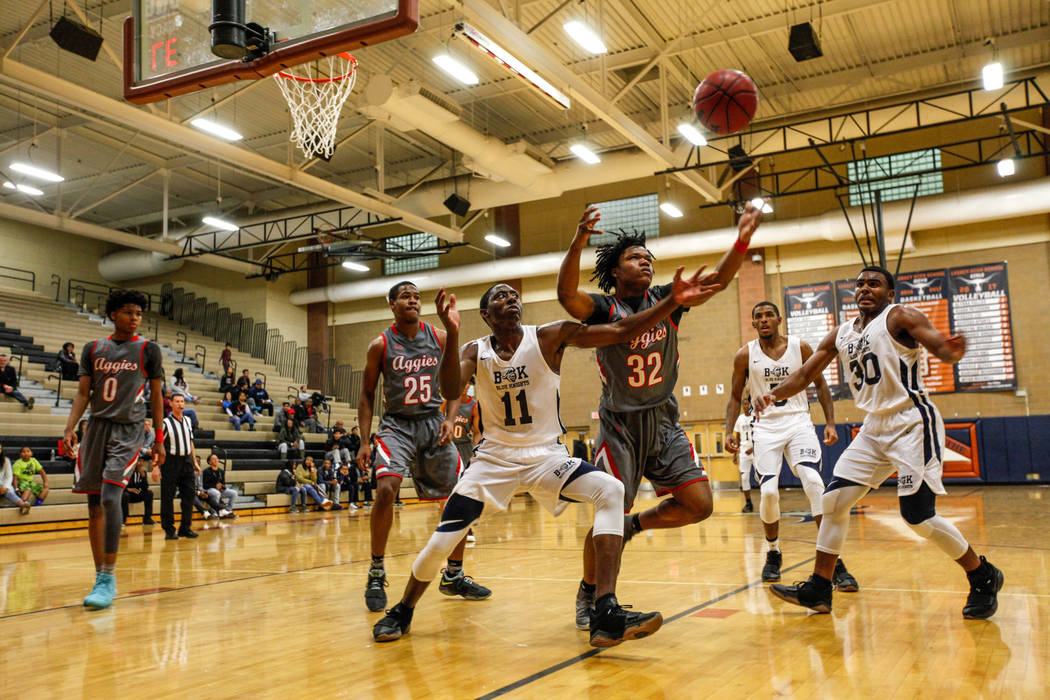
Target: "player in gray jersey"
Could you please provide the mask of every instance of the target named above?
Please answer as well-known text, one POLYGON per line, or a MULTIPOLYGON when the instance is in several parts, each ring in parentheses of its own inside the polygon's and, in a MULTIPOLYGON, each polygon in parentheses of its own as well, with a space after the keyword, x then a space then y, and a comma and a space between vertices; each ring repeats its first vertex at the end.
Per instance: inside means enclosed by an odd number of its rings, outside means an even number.
MULTIPOLYGON (((697 461, 693 447, 678 421, 678 406, 674 394, 678 371, 678 325, 686 308, 680 306, 669 318, 630 342, 598 349, 597 354, 603 386, 599 407, 599 424, 594 463, 620 479, 625 487, 625 511, 631 511, 643 475, 653 483, 659 495, 671 495, 652 508, 626 517, 624 542, 643 529, 680 527, 706 519, 713 511, 713 499, 707 475, 697 461)), ((599 247, 593 276, 604 295, 582 293, 579 287, 580 256, 601 217, 595 206, 585 210, 559 272, 557 289, 560 303, 575 318, 589 324, 616 322, 655 305, 670 292, 669 285, 653 287, 653 256, 645 246, 645 233, 619 235, 616 242, 599 247)), ((762 220, 761 210, 749 204, 738 219, 738 240, 702 282, 725 289, 745 258, 750 239, 762 220)), ((590 533, 584 550, 583 575, 576 602, 576 625, 586 630, 595 577, 594 554, 590 533)))
MULTIPOLYGON (((115 325, 112 335, 88 343, 83 348, 79 369, 78 391, 72 405, 63 436, 66 453, 73 454, 74 428, 90 404, 91 413, 80 443, 76 465, 73 492, 88 494, 89 535, 96 571, 96 579, 92 592, 82 600, 86 607, 97 609, 108 607, 117 593, 115 567, 123 518, 121 507, 124 489, 135 466, 144 441, 144 420, 146 416, 145 390, 148 382, 150 390, 150 407, 154 425, 161 426, 164 417, 161 385, 164 377, 160 348, 156 343, 136 334, 144 310, 148 305, 148 297, 137 291, 113 290, 106 301, 106 314, 115 325)), ((159 478, 159 466, 164 462, 163 429, 159 427, 152 450, 155 481, 159 478)))
MULTIPOLYGON (((358 409, 361 443, 357 458, 358 467, 366 471, 372 463, 372 410, 380 374, 383 380, 384 412, 374 438, 376 491, 370 522, 372 560, 365 592, 366 606, 373 612, 382 611, 386 605, 385 549, 393 517, 394 502, 404 478, 410 475, 419 498, 435 500, 447 498, 455 485, 460 469, 459 453, 451 441, 458 405, 458 378, 454 380, 455 391, 444 412, 439 387, 439 365, 446 337, 445 332, 420 320, 421 301, 418 288, 409 281, 396 283, 389 291, 388 300, 395 322, 369 345, 358 409)), ((471 580, 462 570, 463 552, 466 544, 465 537, 450 556, 439 589, 447 595, 479 600, 489 597, 492 592, 471 580)))
POLYGON ((864 267, 857 279, 855 296, 860 316, 831 331, 804 364, 766 395, 752 398, 761 422, 761 411, 804 390, 838 356, 843 365, 857 407, 867 414, 860 431, 835 463, 833 477, 823 496, 824 518, 819 529, 813 573, 807 581, 791 586, 775 584, 770 589, 776 597, 818 612, 829 613, 832 605, 832 575, 847 534, 851 508, 867 493, 896 472, 899 511, 914 533, 931 541, 965 570, 971 589, 962 611, 964 618, 986 619, 997 611, 997 595, 1004 582, 1004 574, 972 549, 956 526, 935 512, 936 494, 945 495, 942 479, 945 432, 941 416, 926 394, 919 371, 921 347, 945 363, 957 363, 965 353, 966 341, 960 334, 945 338, 935 329, 925 315, 913 307, 893 304, 893 274, 879 266, 864 267))
MULTIPOLYGON (((461 461, 461 472, 469 466, 470 461, 474 447, 481 439, 480 416, 477 402, 473 397, 471 385, 467 385, 460 397, 459 407, 454 418, 453 443, 456 447, 461 461)), ((442 412, 448 407, 443 403, 442 412)))

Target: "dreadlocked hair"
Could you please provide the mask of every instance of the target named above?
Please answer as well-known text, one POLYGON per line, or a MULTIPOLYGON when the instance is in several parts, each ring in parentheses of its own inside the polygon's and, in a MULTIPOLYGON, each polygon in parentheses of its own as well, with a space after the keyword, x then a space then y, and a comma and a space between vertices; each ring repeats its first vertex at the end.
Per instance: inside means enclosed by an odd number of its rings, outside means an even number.
POLYGON ((632 230, 631 232, 621 229, 617 232, 605 232, 616 236, 616 240, 610 243, 602 244, 596 248, 596 261, 591 280, 596 282, 602 291, 608 293, 615 289, 615 279, 613 272, 618 267, 620 258, 627 249, 634 247, 644 247, 652 259, 654 255, 646 247, 646 235, 644 231, 632 230))

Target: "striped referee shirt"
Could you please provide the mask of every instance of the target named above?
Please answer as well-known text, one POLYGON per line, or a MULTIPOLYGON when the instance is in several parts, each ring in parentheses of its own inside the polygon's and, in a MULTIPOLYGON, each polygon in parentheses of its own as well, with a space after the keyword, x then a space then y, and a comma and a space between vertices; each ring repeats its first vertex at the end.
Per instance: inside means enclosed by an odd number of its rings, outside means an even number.
POLYGON ((176 456, 190 456, 193 440, 192 420, 184 413, 181 420, 177 419, 173 412, 164 419, 166 450, 169 455, 176 456))

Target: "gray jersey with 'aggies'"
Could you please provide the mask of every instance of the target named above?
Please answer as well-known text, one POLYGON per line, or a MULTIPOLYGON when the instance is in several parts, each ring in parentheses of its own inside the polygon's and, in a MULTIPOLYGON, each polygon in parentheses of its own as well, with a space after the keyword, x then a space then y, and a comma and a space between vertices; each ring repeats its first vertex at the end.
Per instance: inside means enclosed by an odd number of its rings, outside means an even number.
POLYGON ((101 418, 120 423, 135 423, 143 421, 147 412, 145 397, 146 382, 151 379, 162 379, 164 375, 159 346, 145 337, 137 335, 126 341, 113 340, 112 336, 87 343, 83 348, 78 376, 91 376, 91 397, 90 412, 92 418, 101 418))
POLYGON ((397 330, 395 324, 383 332, 384 356, 382 368, 385 414, 413 417, 437 412, 442 402, 439 392, 438 377, 442 346, 432 325, 420 322, 420 328, 414 338, 409 338, 397 330))
POLYGON ((468 445, 473 443, 473 422, 472 418, 474 409, 476 405, 475 399, 471 397, 466 401, 461 403, 457 411, 454 422, 453 435, 454 442, 468 445))
MULTIPOLYGON (((647 409, 673 400, 678 371, 678 324, 685 307, 679 307, 672 315, 630 342, 597 348, 597 358, 603 384, 600 406, 610 411, 625 412, 647 409)), ((656 305, 670 292, 670 284, 650 288, 641 299, 637 300, 637 308, 615 295, 591 295, 595 305, 595 313, 586 320, 587 324, 611 323, 656 305)))

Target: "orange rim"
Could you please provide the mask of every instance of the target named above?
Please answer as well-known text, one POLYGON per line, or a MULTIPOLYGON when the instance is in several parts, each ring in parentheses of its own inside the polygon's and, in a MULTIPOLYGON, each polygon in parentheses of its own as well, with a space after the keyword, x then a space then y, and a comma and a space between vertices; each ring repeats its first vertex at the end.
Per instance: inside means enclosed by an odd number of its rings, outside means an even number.
POLYGON ((344 80, 354 75, 358 67, 358 60, 348 52, 344 52, 337 55, 340 57, 351 62, 350 70, 343 74, 338 76, 325 78, 311 78, 298 76, 282 71, 277 72, 276 75, 284 79, 293 80, 301 82, 320 83, 336 82, 344 80))

